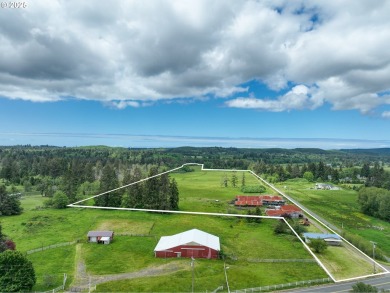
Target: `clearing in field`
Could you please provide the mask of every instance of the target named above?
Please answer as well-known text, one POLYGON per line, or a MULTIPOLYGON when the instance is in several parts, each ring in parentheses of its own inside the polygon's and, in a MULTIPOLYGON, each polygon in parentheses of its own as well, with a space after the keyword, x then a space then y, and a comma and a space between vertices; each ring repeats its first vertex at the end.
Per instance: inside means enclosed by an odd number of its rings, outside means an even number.
POLYGON ((141 220, 138 221, 134 220, 127 220, 111 219, 109 220, 104 220, 100 222, 94 230, 100 230, 102 231, 107 230, 111 230, 115 231, 115 235, 149 235, 155 223, 151 221, 141 220))

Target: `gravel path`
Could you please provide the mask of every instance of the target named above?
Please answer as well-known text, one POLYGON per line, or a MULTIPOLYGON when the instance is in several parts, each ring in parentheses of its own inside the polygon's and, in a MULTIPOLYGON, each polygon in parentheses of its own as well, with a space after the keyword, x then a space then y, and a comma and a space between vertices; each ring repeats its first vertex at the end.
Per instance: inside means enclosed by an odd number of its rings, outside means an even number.
POLYGON ((86 271, 86 266, 81 254, 81 246, 79 243, 76 247, 76 257, 75 255, 76 266, 75 270, 76 274, 72 285, 67 291, 74 292, 79 292, 83 291, 88 290, 90 286, 93 287, 96 285, 107 282, 112 281, 128 279, 169 274, 178 271, 187 269, 182 262, 177 262, 173 261, 163 265, 158 266, 150 267, 134 272, 117 274, 105 275, 89 275, 86 271))

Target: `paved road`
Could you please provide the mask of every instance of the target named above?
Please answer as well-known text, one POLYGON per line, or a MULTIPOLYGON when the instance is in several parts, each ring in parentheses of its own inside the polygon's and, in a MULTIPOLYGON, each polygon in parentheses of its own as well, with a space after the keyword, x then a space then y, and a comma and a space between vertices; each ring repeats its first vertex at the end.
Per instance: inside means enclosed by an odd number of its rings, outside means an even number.
MULTIPOLYGON (((313 292, 330 293, 345 292, 349 292, 354 284, 358 282, 358 281, 352 281, 350 282, 346 282, 331 284, 320 286, 314 286, 307 288, 299 288, 290 290, 282 291, 285 292, 293 293, 308 292, 313 292)), ((385 290, 390 290, 390 274, 380 276, 361 280, 360 281, 361 282, 372 285, 380 290, 384 289, 385 290)))

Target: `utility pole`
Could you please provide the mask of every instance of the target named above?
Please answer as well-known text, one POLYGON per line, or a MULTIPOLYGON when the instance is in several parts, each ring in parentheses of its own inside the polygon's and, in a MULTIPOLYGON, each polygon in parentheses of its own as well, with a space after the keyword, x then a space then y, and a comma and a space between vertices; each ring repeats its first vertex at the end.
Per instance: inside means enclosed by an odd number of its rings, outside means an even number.
POLYGON ((194 260, 196 260, 192 257, 191 256, 191 260, 192 274, 192 293, 194 292, 194 260))
POLYGON ((375 258, 375 252, 376 244, 378 243, 371 241, 370 241, 373 245, 373 273, 376 274, 375 258))

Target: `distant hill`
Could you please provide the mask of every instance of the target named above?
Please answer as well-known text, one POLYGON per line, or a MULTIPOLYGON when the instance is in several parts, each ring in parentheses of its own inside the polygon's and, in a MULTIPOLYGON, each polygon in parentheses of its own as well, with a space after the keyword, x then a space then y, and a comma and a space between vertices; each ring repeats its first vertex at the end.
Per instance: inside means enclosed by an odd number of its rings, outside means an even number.
POLYGON ((339 151, 352 154, 360 154, 371 155, 386 156, 390 156, 390 148, 376 148, 372 149, 342 149, 339 151))

